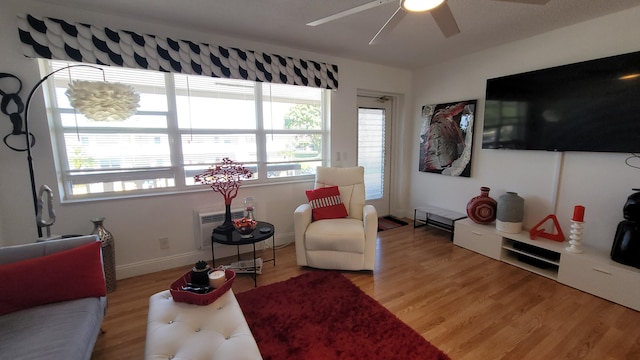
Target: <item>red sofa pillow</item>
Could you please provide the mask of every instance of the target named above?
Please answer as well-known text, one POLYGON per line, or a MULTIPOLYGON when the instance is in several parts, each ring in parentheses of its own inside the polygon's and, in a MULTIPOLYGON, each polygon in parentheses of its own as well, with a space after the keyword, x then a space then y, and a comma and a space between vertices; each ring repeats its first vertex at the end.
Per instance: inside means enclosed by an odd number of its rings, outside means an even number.
POLYGON ((48 255, 8 264, 0 265, 0 315, 20 310, 50 303, 88 297, 100 297, 106 295, 106 286, 103 271, 100 248, 101 243, 98 241, 88 244, 71 249, 48 255))
POLYGON ((329 187, 325 187, 312 190, 308 190, 305 192, 312 210, 312 215, 314 220, 342 218, 347 217, 348 213, 344 205, 341 200, 338 186, 333 186, 329 187))

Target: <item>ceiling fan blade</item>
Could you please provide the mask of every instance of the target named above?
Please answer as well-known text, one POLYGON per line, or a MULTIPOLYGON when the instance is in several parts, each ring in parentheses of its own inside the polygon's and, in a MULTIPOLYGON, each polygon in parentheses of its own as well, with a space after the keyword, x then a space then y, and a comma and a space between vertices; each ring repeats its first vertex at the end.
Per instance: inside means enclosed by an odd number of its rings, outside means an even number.
POLYGON ((392 31, 399 23, 403 19, 407 13, 406 11, 399 7, 396 11, 387 21, 371 40, 368 45, 373 45, 379 43, 379 41, 392 31))
POLYGON ((429 11, 430 12, 443 34, 447 38, 460 33, 460 31, 453 15, 447 3, 445 2, 439 6, 429 11))
POLYGON ((497 0, 500 1, 511 2, 520 3, 524 3, 538 5, 544 5, 550 1, 551 0, 497 0))
POLYGON ((317 20, 306 24, 308 26, 317 26, 334 20, 354 14, 382 5, 392 2, 397 2, 397 0, 377 0, 353 8, 348 10, 343 11, 317 20))

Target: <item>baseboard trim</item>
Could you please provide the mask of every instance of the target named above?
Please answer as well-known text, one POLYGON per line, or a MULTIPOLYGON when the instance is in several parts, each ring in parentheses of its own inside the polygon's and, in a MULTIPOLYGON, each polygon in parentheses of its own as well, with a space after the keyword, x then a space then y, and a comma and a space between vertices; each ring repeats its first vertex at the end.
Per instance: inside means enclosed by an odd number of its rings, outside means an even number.
MULTIPOLYGON (((151 259, 133 263, 116 266, 116 279, 123 279, 155 272, 179 267, 192 265, 196 262, 203 259, 203 255, 207 255, 206 258, 210 262, 210 247, 200 251, 193 251, 185 253, 175 254, 159 258, 151 259)), ((215 251, 216 259, 224 258, 237 255, 237 251, 235 246, 216 246, 215 251)), ((276 248, 293 242, 293 232, 276 236, 275 240, 276 248)), ((240 247, 240 254, 245 254, 253 251, 252 245, 244 245, 240 247)), ((265 242, 256 243, 256 251, 263 249, 265 242)), ((271 249, 271 243, 266 247, 271 249)))

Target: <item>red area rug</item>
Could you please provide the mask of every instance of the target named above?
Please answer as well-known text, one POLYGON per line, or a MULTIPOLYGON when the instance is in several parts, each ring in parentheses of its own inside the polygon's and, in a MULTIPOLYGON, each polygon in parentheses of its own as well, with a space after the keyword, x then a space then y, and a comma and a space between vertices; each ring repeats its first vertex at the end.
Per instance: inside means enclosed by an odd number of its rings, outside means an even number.
POLYGON ((253 289, 236 295, 261 352, 264 360, 365 359, 399 359, 444 360, 449 357, 400 320, 396 316, 363 292, 349 280, 338 272, 328 271, 313 271, 285 281, 253 289))

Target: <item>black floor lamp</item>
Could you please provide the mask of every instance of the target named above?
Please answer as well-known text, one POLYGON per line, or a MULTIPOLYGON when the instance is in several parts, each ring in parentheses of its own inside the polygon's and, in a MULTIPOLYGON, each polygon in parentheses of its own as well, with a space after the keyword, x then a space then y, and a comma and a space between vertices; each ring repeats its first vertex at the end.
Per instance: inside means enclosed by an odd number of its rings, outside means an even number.
MULTIPOLYGON (((33 204, 36 220, 38 236, 42 238, 42 227, 53 225, 42 220, 40 214, 42 207, 38 200, 31 148, 35 145, 36 140, 34 135, 29 130, 29 107, 34 94, 46 80, 60 71, 76 67, 88 67, 102 71, 104 82, 78 81, 73 81, 70 85, 67 95, 70 99, 71 106, 89 119, 96 121, 125 120, 134 114, 138 106, 139 96, 131 86, 118 83, 108 83, 104 78, 104 70, 96 66, 85 64, 73 64, 58 69, 48 74, 39 80, 30 91, 24 104, 19 95, 22 88, 22 82, 17 76, 6 73, 0 73, 0 81, 13 79, 17 84, 17 89, 13 92, 4 92, 0 86, 1 103, 0 110, 9 117, 13 127, 12 132, 3 137, 4 144, 12 150, 20 152, 26 151, 33 204), (9 144, 10 136, 24 136, 25 140, 24 148, 16 147, 9 144), (24 113, 24 121, 20 114, 24 113)), ((50 196, 49 201, 49 216, 55 216, 52 209, 50 196)))

